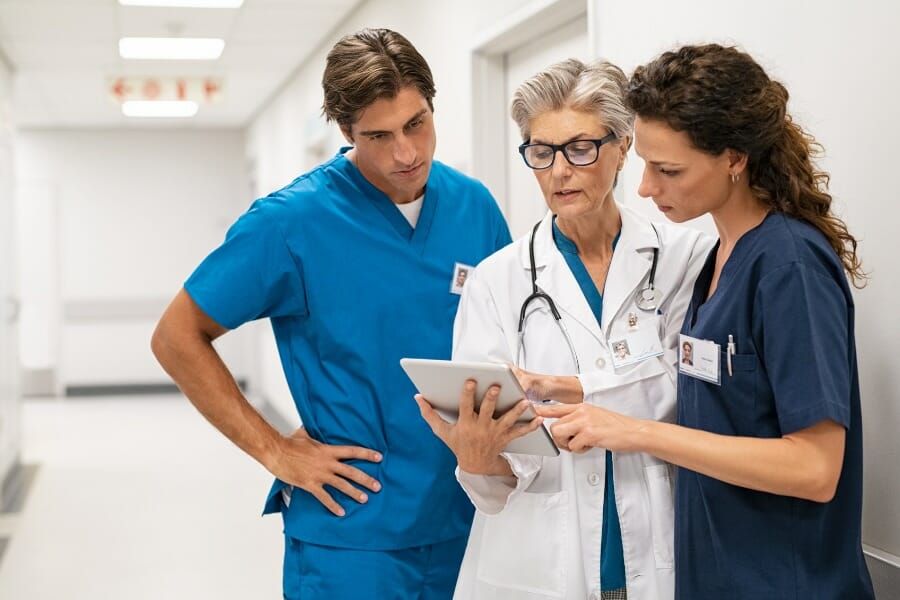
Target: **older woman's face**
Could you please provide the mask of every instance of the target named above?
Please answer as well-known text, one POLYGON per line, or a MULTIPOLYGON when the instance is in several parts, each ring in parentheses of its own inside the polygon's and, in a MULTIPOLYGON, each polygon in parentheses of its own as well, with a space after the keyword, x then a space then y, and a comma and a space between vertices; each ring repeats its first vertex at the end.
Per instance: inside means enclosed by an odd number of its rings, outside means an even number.
MULTIPOLYGON (((578 218, 602 211, 603 207, 612 202, 612 190, 616 174, 624 163, 628 140, 617 140, 600 146, 597 162, 586 166, 572 166, 559 151, 551 167, 534 173, 550 210, 562 220, 578 218)), ((563 144, 580 139, 600 139, 610 133, 596 114, 565 108, 555 111, 550 111, 539 114, 530 123, 531 143, 563 144)))

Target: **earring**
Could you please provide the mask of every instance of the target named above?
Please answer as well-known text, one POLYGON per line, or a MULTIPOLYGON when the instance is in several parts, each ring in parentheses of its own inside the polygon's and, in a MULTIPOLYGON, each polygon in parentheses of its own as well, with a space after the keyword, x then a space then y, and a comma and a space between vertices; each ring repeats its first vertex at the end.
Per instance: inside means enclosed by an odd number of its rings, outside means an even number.
POLYGON ((731 174, 731 181, 734 185, 735 184, 739 181, 739 178, 740 176, 736 174, 731 174))

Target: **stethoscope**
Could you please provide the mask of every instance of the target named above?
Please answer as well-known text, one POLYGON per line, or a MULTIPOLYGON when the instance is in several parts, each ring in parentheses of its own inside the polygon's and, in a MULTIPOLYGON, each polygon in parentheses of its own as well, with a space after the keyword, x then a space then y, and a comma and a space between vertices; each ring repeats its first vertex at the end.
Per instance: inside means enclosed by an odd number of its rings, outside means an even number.
MULTIPOLYGON (((534 249, 534 242, 537 230, 543 221, 538 221, 532 230, 529 242, 529 257, 532 288, 532 292, 522 303, 518 325, 518 343, 516 359, 517 366, 521 366, 525 357, 524 334, 524 328, 527 308, 532 301, 540 299, 546 302, 557 325, 560 329, 566 341, 576 368, 576 373, 580 374, 580 364, 571 338, 552 297, 539 289, 536 283, 537 276, 534 249)), ((658 261, 660 238, 655 226, 651 223, 658 242, 657 247, 653 247, 653 257, 649 277, 646 285, 635 293, 635 303, 638 308, 646 312, 655 312, 659 307, 662 297, 662 293, 654 284, 658 261)))

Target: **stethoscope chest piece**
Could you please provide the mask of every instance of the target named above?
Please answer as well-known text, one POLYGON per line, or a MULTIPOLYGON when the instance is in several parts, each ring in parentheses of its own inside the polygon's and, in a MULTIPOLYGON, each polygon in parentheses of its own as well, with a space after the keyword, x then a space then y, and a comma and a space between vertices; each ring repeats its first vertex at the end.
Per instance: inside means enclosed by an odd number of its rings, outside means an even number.
POLYGON ((649 286, 640 290, 637 295, 636 304, 638 308, 644 311, 654 311, 658 309, 662 299, 662 293, 659 289, 649 286))

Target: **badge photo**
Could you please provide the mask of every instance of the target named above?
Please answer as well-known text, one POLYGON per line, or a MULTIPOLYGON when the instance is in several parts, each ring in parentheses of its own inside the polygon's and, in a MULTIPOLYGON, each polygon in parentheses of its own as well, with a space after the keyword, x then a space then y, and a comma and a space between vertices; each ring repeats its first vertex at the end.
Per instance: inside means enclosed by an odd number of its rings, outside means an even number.
POLYGON ((450 292, 458 295, 461 294, 468 276, 474 267, 469 265, 456 262, 458 263, 454 263, 454 269, 450 288, 450 292))
POLYGON ((720 386, 720 346, 713 342, 695 338, 681 334, 679 340, 679 372, 720 386))

